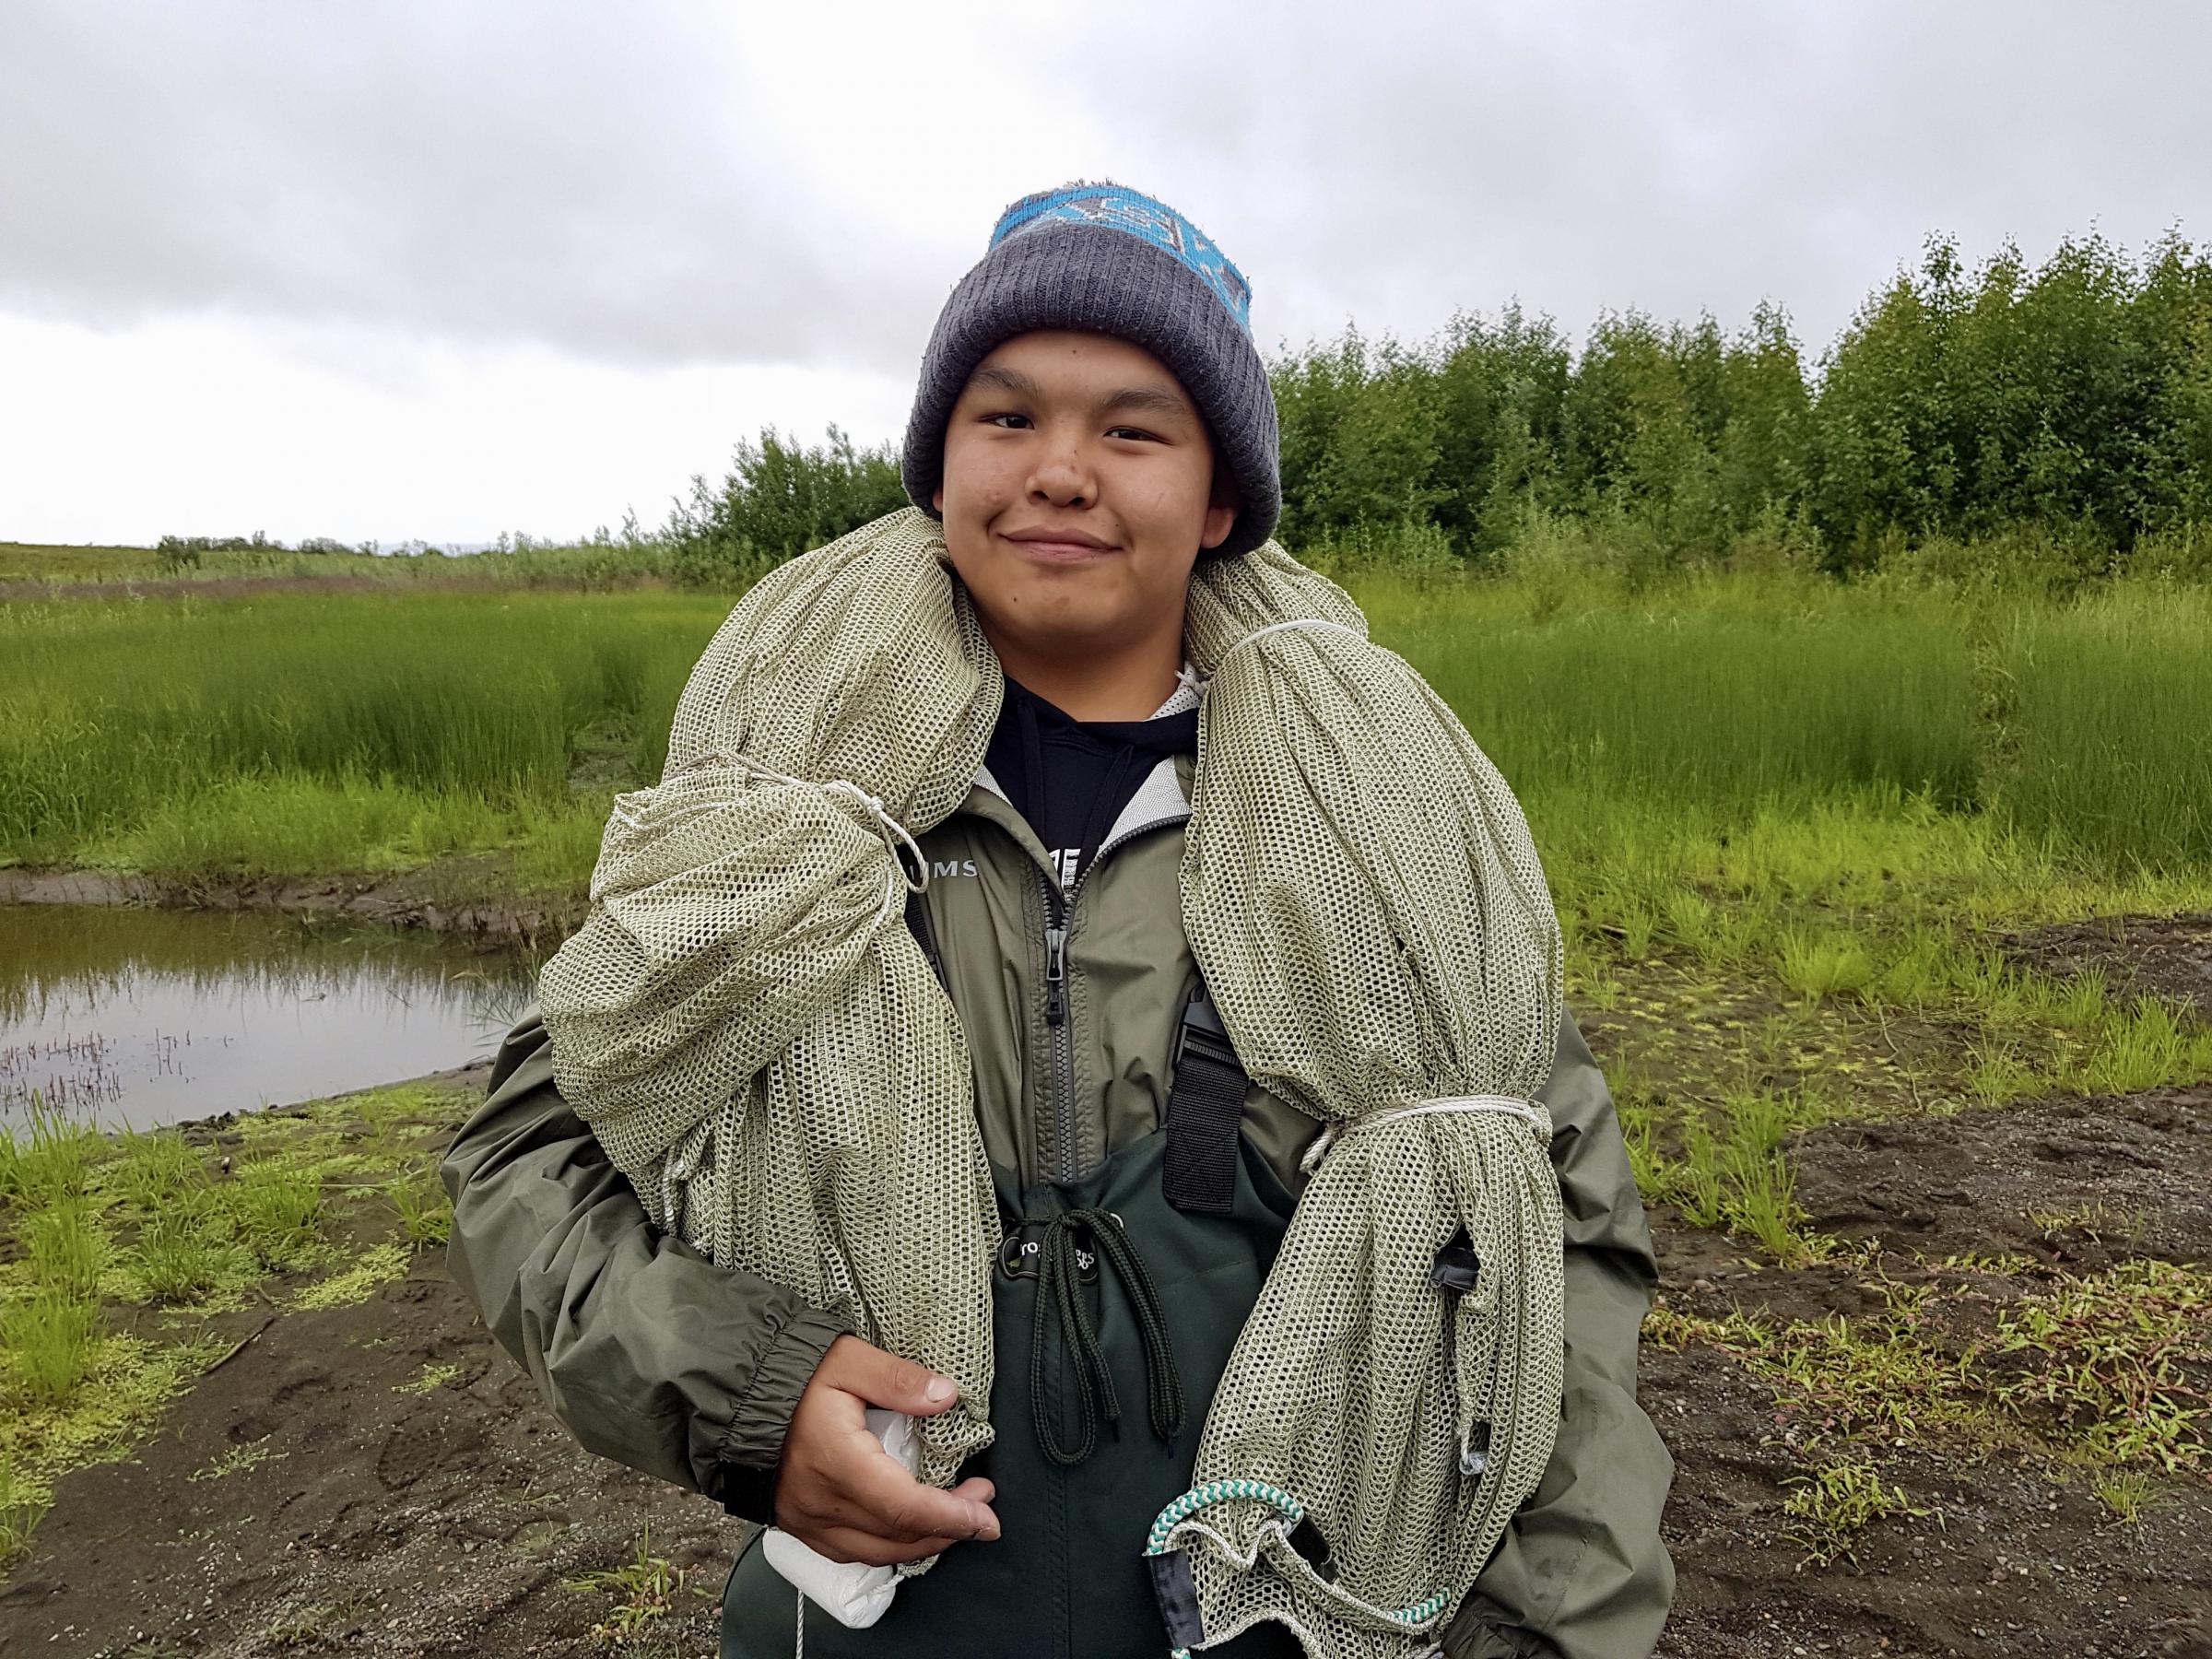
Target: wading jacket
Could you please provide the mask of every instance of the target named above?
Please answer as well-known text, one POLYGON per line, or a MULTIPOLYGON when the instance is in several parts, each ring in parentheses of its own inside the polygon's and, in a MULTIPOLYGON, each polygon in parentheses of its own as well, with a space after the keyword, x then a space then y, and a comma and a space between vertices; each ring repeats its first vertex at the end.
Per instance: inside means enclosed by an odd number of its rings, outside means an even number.
MULTIPOLYGON (((555 1414, 586 1449, 709 1495, 740 1518, 766 1522, 789 1418, 822 1354, 847 1324, 771 1281, 719 1267, 651 1225, 635 1193, 556 1089, 546 1033, 533 1014, 511 1032, 496 1061, 488 1099, 456 1135, 440 1171, 454 1208, 448 1265, 501 1344, 528 1370, 555 1414)), ((1161 758, 1122 812, 1074 890, 1064 894, 1039 839, 984 771, 955 815, 919 840, 932 874, 917 914, 970 1041, 982 1138, 991 1161, 1022 1183, 1074 1180, 1159 1125, 1171 1082, 1173 1036, 1197 971, 1180 921, 1178 878, 1193 761, 1182 755, 1161 758)), ((1654 1647, 1675 1580, 1658 1529, 1673 1462, 1635 1397, 1638 1332, 1656 1274, 1650 1239, 1606 1085, 1571 1017, 1545 1090, 1564 1213, 1565 1384, 1558 1441, 1539 1487, 1515 1515, 1441 1643, 1450 1659, 1560 1653, 1567 1659, 1640 1659, 1654 1647)), ((1241 1132, 1292 1194, 1315 1123, 1255 1085, 1248 1094, 1241 1132)))

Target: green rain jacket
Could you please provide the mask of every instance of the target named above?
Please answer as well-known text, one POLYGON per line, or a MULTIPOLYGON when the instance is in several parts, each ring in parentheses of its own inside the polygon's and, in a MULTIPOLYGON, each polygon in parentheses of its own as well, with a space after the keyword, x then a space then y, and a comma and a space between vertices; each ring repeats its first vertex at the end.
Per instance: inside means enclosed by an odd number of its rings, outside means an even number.
MULTIPOLYGON (((488 1100, 456 1135, 440 1171, 454 1209, 448 1264, 500 1343, 528 1370, 553 1412, 586 1449, 708 1495, 739 1518, 769 1522, 782 1442, 799 1395, 845 1322, 762 1277, 719 1267, 651 1224, 631 1187, 556 1088, 545 1031, 533 1013, 512 1031, 498 1056, 488 1100)), ((1064 968, 1067 1018, 1055 1048, 1045 1022, 1047 884, 1056 880, 1043 846, 985 771, 954 816, 919 839, 931 870, 922 917, 972 1052, 977 1114, 988 1157, 1024 1184, 1075 1178, 1159 1125, 1170 1089, 1173 1035, 1196 968, 1180 921, 1178 878, 1193 761, 1163 757, 1117 820, 1067 902, 1064 968)), ((1672 1598, 1674 1571, 1658 1530, 1673 1461, 1635 1396, 1639 1328, 1657 1274, 1646 1223, 1606 1084, 1571 1017, 1545 1090, 1564 1213, 1565 1375, 1561 1427, 1544 1479, 1514 1517, 1441 1644, 1449 1659, 1559 1654, 1568 1659, 1640 1659, 1653 1650, 1672 1598)), ((1319 1125, 1253 1085, 1241 1131, 1293 1194, 1303 1185, 1297 1160, 1319 1125)))

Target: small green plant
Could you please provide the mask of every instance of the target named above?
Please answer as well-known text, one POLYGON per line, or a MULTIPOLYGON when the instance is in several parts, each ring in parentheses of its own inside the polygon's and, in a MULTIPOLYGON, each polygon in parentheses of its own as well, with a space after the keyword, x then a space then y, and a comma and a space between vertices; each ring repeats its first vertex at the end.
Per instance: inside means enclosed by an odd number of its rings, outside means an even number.
POLYGON ((1857 1563, 1851 1546, 1858 1534, 1874 1520, 1895 1516, 1926 1517, 1936 1512, 1912 1506, 1900 1486, 1885 1486, 1874 1464, 1857 1459, 1836 1459, 1818 1465, 1811 1474, 1791 1477, 1792 1490, 1783 1507, 1796 1522, 1785 1534, 1804 1552, 1799 1566, 1825 1567, 1840 1558, 1857 1563))
POLYGON ((21 1230, 34 1281, 41 1287, 70 1300, 88 1300, 93 1297, 107 1253, 107 1241, 92 1220, 84 1199, 69 1198, 57 1201, 28 1216, 21 1230))
POLYGON ((591 1635, 610 1644, 620 1644, 675 1609, 677 1598, 688 1587, 693 1594, 712 1594, 712 1587, 688 1583, 690 1571, 650 1553, 650 1524, 648 1520, 633 1561, 617 1569, 594 1571, 561 1580, 562 1587, 578 1592, 600 1592, 618 1597, 605 1618, 590 1626, 591 1635))
POLYGON ((2004 1105, 2039 1091, 2039 1079, 2035 1071, 2020 1060, 2010 1043, 1996 1039, 1986 1039, 1969 1045, 1969 1063, 1963 1078, 1969 1095, 1982 1105, 2004 1105))
POLYGON ((394 1385, 395 1392, 416 1394, 428 1394, 450 1382, 459 1376, 461 1369, 457 1363, 426 1363, 414 1378, 406 1382, 394 1385))
POLYGON ((229 1201, 241 1238, 270 1266, 298 1265, 311 1251, 318 1237, 316 1229, 321 1208, 321 1184, 313 1176, 293 1169, 272 1158, 242 1164, 229 1191, 229 1201))
POLYGON ((186 1478, 193 1482, 217 1479, 287 1457, 289 1453, 275 1451, 265 1440, 233 1446, 202 1467, 190 1473, 186 1478))
POLYGON ((28 1097, 22 1134, 0 1124, 0 1194, 19 1211, 33 1213, 53 1204, 84 1196, 88 1173, 100 1140, 96 1130, 46 1103, 41 1091, 33 1089, 28 1097))
POLYGON ((1812 1002, 1864 990, 1877 976, 1876 965, 1862 945, 1852 939, 1807 933, 1792 927, 1782 935, 1778 974, 1783 983, 1812 1002))
POLYGON ((361 1622, 374 1606, 374 1596, 363 1589, 347 1590, 336 1601, 313 1603, 299 1606, 273 1619, 264 1631, 266 1640, 280 1649, 300 1648, 329 1648, 336 1644, 349 1628, 361 1622))
POLYGON ((146 1131, 127 1128, 115 1135, 115 1153, 102 1168, 102 1182, 122 1202, 144 1217, 170 1213, 180 1205, 204 1208, 210 1187, 206 1167, 197 1152, 176 1131, 165 1130, 146 1131))
POLYGON ((397 1216, 403 1239, 417 1249, 446 1241, 451 1232, 452 1206, 437 1176, 435 1168, 411 1167, 385 1184, 382 1192, 397 1216))
POLYGON ((2132 1249, 2140 1245, 2148 1218, 2142 1206, 2116 1205, 2100 1197, 2069 1206, 2053 1208, 2032 1206, 2023 1213, 2047 1242, 2053 1242, 2069 1233, 2078 1233, 2094 1242, 2121 1241, 2132 1249))
POLYGON ((0 1571, 26 1547, 51 1501, 46 1490, 19 1473, 14 1458, 0 1450, 0 1571))
POLYGON ((2040 1410, 2089 1454, 2115 1463, 2153 1463, 2171 1473, 2198 1472, 2212 1465, 2212 1392, 2203 1384, 2203 1368, 2212 1358, 2212 1274, 2154 1258, 2134 1258, 2096 1276, 2061 1275, 2052 1289, 2001 1312, 1986 1352, 2018 1369, 1995 1382, 1995 1397, 2015 1410, 2040 1410))
POLYGON ((2144 1512, 2154 1501, 2155 1488, 2151 1477, 2140 1470, 2109 1470, 2099 1473, 2093 1487, 2094 1493, 2118 1522, 2127 1524, 2138 1524, 2144 1512))
POLYGON ((1786 1096, 1747 1089, 1726 1095, 1717 1128, 1709 1111, 1693 1112, 1683 1125, 1681 1156, 1669 1159, 1658 1153, 1649 1112, 1624 1118, 1624 1134, 1631 1135, 1630 1157, 1644 1196, 1672 1201, 1690 1225, 1722 1230, 1757 1241, 1785 1265, 1800 1265, 1827 1253, 1833 1241, 1804 1233, 1805 1213, 1794 1198, 1794 1177, 1780 1143, 1789 1130, 1833 1110, 1823 1099, 1799 1090, 1786 1096))
POLYGON ((160 1302, 189 1302, 229 1285, 241 1284, 254 1273, 257 1264, 252 1252, 228 1239, 213 1235, 206 1221, 182 1213, 159 1214, 143 1225, 132 1254, 139 1286, 147 1298, 160 1302))
POLYGON ((54 1406, 66 1402, 90 1371, 97 1353, 99 1326, 98 1309, 91 1302, 42 1289, 32 1296, 0 1308, 0 1358, 5 1358, 11 1391, 33 1405, 54 1406))
POLYGON ((2077 1081, 2082 1088, 2096 1093, 2131 1093, 2171 1083, 2193 1081, 2212 1074, 2212 1034, 2180 1016, 2170 1005, 2154 997, 2143 996, 2123 1014, 2105 1022, 2093 1047, 2078 1064, 2077 1081))

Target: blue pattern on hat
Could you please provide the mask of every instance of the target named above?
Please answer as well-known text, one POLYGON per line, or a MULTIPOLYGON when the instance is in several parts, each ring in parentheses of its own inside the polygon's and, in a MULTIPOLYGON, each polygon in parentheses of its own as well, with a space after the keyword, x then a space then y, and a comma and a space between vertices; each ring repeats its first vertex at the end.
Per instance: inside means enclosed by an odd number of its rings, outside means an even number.
POLYGON ((1177 211, 1159 200, 1116 185, 1078 183, 1027 196, 1006 210, 992 231, 992 249, 1010 236, 1049 221, 1100 225, 1138 236, 1172 255, 1207 285, 1249 335, 1250 288, 1241 273, 1201 230, 1177 211))

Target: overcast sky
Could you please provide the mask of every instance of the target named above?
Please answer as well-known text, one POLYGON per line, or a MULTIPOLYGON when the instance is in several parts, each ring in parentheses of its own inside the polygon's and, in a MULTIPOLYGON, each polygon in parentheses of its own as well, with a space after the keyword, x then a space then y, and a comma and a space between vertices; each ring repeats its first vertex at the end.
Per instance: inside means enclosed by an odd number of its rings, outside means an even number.
POLYGON ((1007 201, 1069 179, 1110 177, 1168 199, 1212 234, 1250 279, 1264 348, 1361 328, 1425 336, 1458 309, 1491 312, 1516 297, 1580 338, 1606 307, 1741 324, 1762 297, 1782 301, 1814 356, 1931 230, 1952 231, 1977 263, 2009 235, 2039 261, 2062 235, 2096 229, 2136 251, 2169 228, 2212 240, 2212 4, 1665 2, 1096 4, 715 5, 0 0, 0 539, 149 541, 164 532, 481 541, 502 530, 574 535, 633 509, 652 525, 694 471, 720 477, 735 439, 771 422, 813 438, 833 420, 865 441, 899 435, 929 325, 1007 201))

